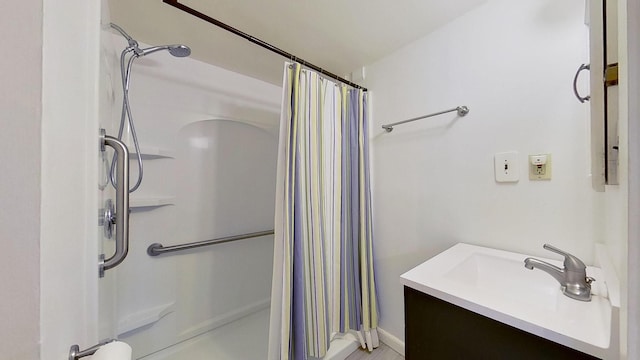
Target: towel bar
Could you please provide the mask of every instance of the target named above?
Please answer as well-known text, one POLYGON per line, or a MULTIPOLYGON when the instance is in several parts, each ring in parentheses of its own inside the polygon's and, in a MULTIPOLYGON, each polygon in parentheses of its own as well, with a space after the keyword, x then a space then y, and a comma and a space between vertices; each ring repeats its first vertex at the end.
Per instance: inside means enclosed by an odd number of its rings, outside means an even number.
POLYGON ((418 120, 435 116, 447 113, 457 111, 459 117, 466 116, 469 112, 469 108, 466 106, 458 106, 458 107, 451 109, 443 111, 422 116, 413 118, 406 120, 393 123, 392 124, 382 125, 382 128, 388 132, 392 131, 394 126, 418 120))

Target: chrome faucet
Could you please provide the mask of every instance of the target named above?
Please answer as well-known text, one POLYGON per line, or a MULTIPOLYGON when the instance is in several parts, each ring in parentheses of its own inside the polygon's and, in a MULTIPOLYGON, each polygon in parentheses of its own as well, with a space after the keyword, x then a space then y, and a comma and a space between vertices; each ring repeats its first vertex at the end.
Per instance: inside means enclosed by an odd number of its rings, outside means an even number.
POLYGON ((543 248, 564 256, 564 268, 560 268, 546 262, 536 259, 530 257, 524 260, 524 266, 529 269, 537 268, 551 275, 560 283, 563 293, 567 296, 574 299, 582 301, 591 301, 591 283, 596 280, 586 275, 586 265, 577 257, 552 246, 548 244, 544 244, 543 248))

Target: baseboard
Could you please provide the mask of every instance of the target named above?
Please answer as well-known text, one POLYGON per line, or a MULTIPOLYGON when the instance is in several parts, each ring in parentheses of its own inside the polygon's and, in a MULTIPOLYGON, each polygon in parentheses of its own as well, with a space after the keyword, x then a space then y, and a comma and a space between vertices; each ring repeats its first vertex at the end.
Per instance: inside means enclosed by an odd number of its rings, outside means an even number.
POLYGON ((405 343, 401 340, 383 329, 379 327, 377 329, 379 340, 401 355, 405 357, 405 343))

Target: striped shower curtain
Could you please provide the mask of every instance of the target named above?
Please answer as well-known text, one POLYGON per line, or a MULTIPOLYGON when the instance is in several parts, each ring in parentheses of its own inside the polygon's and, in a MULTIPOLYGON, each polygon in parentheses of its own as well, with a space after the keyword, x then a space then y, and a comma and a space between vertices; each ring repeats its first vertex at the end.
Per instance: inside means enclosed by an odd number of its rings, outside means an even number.
POLYGON ((377 327, 378 319, 373 260, 367 117, 367 93, 336 84, 297 64, 285 64, 277 176, 274 256, 268 360, 301 360, 313 357, 319 358, 325 356, 332 337, 337 333, 353 331, 358 335, 362 346, 370 350, 378 346, 377 327))

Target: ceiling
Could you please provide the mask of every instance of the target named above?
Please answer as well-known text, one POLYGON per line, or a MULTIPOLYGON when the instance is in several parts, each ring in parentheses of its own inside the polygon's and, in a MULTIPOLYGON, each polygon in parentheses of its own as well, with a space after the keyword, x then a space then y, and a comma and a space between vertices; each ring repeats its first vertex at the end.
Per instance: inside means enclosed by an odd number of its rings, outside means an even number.
MULTIPOLYGON (((405 0, 401 1, 371 0, 180 0, 181 3, 331 72, 344 76, 361 67, 370 64, 428 33, 486 1, 482 0, 405 0)), ((133 37, 141 42, 154 45, 181 43, 191 46, 193 58, 275 84, 281 83, 284 58, 158 0, 109 0, 111 21, 121 26, 133 37)))

